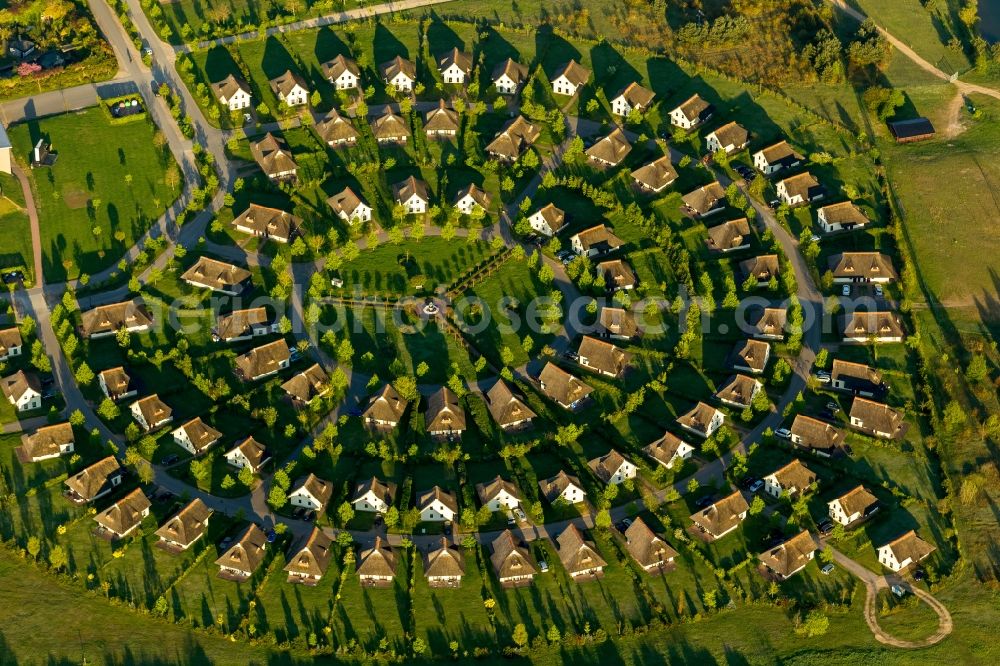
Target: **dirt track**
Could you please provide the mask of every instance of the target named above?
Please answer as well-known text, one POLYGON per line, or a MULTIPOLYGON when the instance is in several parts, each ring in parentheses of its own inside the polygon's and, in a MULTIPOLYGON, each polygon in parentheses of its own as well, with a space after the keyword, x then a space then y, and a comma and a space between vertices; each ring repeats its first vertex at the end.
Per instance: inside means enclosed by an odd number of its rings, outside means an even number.
POLYGON ((900 577, 895 575, 885 576, 876 574, 835 549, 833 549, 834 560, 862 581, 866 588, 866 596, 864 612, 865 620, 876 639, 886 645, 907 649, 923 648, 938 643, 950 634, 954 628, 952 618, 946 607, 932 595, 922 589, 911 585, 900 577), (917 641, 902 640, 885 632, 878 623, 878 611, 876 605, 878 590, 887 589, 892 585, 900 585, 929 606, 938 616, 939 621, 937 631, 927 638, 917 641))

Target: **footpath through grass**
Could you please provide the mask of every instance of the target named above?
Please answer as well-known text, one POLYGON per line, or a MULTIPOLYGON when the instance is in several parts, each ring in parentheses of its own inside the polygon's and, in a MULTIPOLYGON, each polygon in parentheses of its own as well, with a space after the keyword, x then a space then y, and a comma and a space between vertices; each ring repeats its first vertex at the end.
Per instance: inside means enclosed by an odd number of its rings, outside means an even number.
POLYGON ((151 122, 141 121, 112 126, 101 108, 95 107, 83 111, 31 121, 14 126, 9 131, 16 157, 26 166, 36 141, 44 138, 59 155, 54 166, 29 170, 40 220, 44 275, 47 281, 56 282, 94 273, 116 263, 128 248, 134 244, 180 193, 180 177, 168 184, 165 175, 174 162, 166 146, 158 147, 157 131, 151 122))

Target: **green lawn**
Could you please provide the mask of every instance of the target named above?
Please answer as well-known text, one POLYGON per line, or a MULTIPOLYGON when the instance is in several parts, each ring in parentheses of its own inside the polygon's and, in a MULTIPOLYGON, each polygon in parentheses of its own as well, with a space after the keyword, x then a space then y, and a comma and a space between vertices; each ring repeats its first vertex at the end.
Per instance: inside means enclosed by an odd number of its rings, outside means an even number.
POLYGON ((327 623, 335 603, 334 594, 340 580, 338 555, 334 554, 327 572, 316 587, 287 583, 287 572, 282 570, 286 563, 284 556, 278 556, 270 574, 258 591, 256 611, 256 622, 261 631, 273 631, 279 642, 283 642, 306 636, 313 631, 319 634, 327 623))
POLYGON ((464 296, 470 303, 461 314, 470 330, 471 338, 475 346, 497 367, 503 367, 503 348, 510 349, 512 359, 510 367, 518 367, 530 359, 523 346, 525 336, 530 336, 533 343, 530 357, 536 357, 540 349, 552 339, 551 331, 544 331, 537 315, 540 304, 538 299, 549 294, 552 288, 546 286, 539 280, 537 268, 529 268, 526 262, 513 259, 508 261, 492 275, 465 292, 464 296))
POLYGON ((869 16, 921 56, 946 73, 959 72, 968 69, 970 65, 968 58, 960 51, 948 48, 948 42, 953 38, 965 39, 966 28, 959 22, 955 8, 959 3, 948 0, 930 5, 925 5, 917 0, 856 0, 856 4, 869 16))
POLYGON ((396 548, 397 572, 389 589, 362 587, 356 574, 352 573, 347 579, 340 591, 340 599, 333 611, 331 622, 334 640, 340 644, 353 639, 370 649, 376 648, 381 639, 386 639, 389 645, 399 647, 402 641, 408 596, 404 577, 405 557, 400 549, 396 548))
POLYGON ((194 565, 188 568, 184 576, 169 589, 166 596, 171 608, 172 617, 176 620, 183 619, 198 627, 210 627, 219 625, 227 630, 233 630, 238 624, 239 620, 246 612, 252 590, 249 582, 239 583, 217 578, 219 567, 214 563, 219 554, 215 544, 208 546, 194 565))
MULTIPOLYGON (((1000 267, 996 259, 1000 254, 1000 239, 979 232, 1000 214, 1000 207, 991 195, 1000 183, 1000 168, 992 157, 1000 146, 994 122, 970 119, 968 130, 949 141, 934 140, 923 143, 887 148, 889 174, 906 216, 905 230, 914 251, 920 259, 916 269, 917 277, 922 280, 931 298, 974 318, 978 316, 987 321, 996 321, 1000 314, 996 306, 998 291, 995 276, 1000 267), (947 199, 963 201, 976 201, 976 205, 966 207, 956 221, 954 208, 947 199), (956 174, 946 182, 937 176, 942 173, 956 174), (941 197, 946 188, 948 197, 941 197)), ((991 114, 1000 108, 997 104, 976 98, 976 104, 991 114)))
MULTIPOLYGON (((449 643, 454 640, 463 643, 485 644, 492 638, 492 629, 483 601, 484 575, 490 575, 482 570, 476 556, 477 551, 461 548, 465 566, 465 572, 460 588, 430 588, 424 573, 423 558, 417 558, 414 569, 415 584, 411 596, 416 622, 416 633, 425 639, 432 652, 436 654, 444 654, 450 650, 449 643)), ((489 567, 488 559, 485 564, 489 567)))
POLYGON ((426 237, 416 242, 408 241, 401 245, 385 243, 372 250, 363 250, 357 259, 344 263, 338 271, 345 284, 344 288, 336 294, 352 297, 356 288, 366 295, 397 296, 414 293, 413 278, 417 276, 422 277, 423 292, 432 293, 436 287, 449 285, 469 269, 490 255, 489 245, 479 241, 468 243, 464 239, 448 241, 440 237, 426 237))
POLYGON ((167 186, 164 176, 173 159, 166 147, 157 149, 154 140, 155 130, 151 122, 140 121, 112 126, 101 109, 94 107, 81 112, 50 117, 13 126, 9 131, 16 157, 25 164, 35 142, 40 138, 46 139, 59 154, 55 166, 30 171, 41 228, 45 277, 49 281, 59 281, 93 273, 114 264, 176 199, 180 192, 179 185, 167 186), (125 234, 120 242, 115 235, 125 234))
POLYGON ((29 284, 34 282, 34 268, 29 219, 24 207, 25 203, 23 193, 19 181, 10 175, 0 173, 0 224, 7 232, 0 242, 0 270, 17 269, 23 270, 29 284))

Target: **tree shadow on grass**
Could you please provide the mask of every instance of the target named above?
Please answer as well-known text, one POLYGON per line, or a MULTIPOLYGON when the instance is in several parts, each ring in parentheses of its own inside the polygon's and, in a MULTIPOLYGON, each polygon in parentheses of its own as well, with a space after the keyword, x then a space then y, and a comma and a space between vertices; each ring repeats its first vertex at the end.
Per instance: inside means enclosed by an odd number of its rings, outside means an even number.
POLYGON ((397 56, 412 60, 415 54, 411 55, 408 48, 394 35, 392 31, 383 24, 379 23, 376 28, 373 39, 374 65, 377 69, 382 64, 391 60, 397 56))
POLYGON ((217 46, 207 50, 204 71, 209 82, 217 82, 222 80, 231 74, 241 77, 242 75, 238 66, 227 49, 221 46, 217 46))
POLYGON ((263 58, 261 64, 261 68, 264 74, 269 80, 277 77, 289 70, 295 72, 298 68, 296 62, 288 51, 286 47, 278 38, 271 36, 266 40, 263 58))

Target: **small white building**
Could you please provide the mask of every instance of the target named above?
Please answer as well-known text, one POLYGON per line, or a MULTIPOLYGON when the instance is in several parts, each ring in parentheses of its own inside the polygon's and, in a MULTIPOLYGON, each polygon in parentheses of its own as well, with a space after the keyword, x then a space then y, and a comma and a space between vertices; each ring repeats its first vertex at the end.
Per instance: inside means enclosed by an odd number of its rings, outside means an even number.
POLYGON ((808 172, 804 172, 777 182, 776 194, 783 203, 792 206, 809 203, 824 196, 824 190, 816 179, 808 172))
POLYGON ((380 513, 385 513, 393 503, 396 487, 395 483, 383 482, 373 477, 357 485, 354 496, 351 502, 356 511, 380 513))
POLYGON ((200 417, 196 417, 171 432, 174 441, 177 445, 194 455, 199 455, 218 442, 222 438, 222 433, 203 422, 200 417))
POLYGON ((245 109, 250 108, 252 104, 252 95, 250 86, 244 81, 231 74, 221 81, 212 84, 212 88, 219 102, 233 112, 239 111, 245 109))
POLYGON ((333 483, 320 479, 310 472, 288 496, 288 501, 292 506, 304 508, 313 511, 319 512, 325 509, 333 493, 333 483))
POLYGON ((821 229, 826 233, 855 230, 865 227, 870 221, 857 205, 850 201, 846 201, 819 208, 817 212, 817 220, 821 229))
POLYGON ((477 209, 485 213, 489 208, 491 201, 490 195, 473 183, 458 192, 454 205, 462 214, 471 215, 477 209))
POLYGON ((617 485, 622 483, 626 480, 635 478, 637 473, 637 467, 617 451, 612 450, 603 456, 590 460, 588 465, 598 479, 609 485, 617 485))
POLYGON ((347 90, 357 88, 360 80, 360 69, 355 61, 342 55, 339 55, 331 61, 322 64, 321 68, 324 76, 334 87, 337 90, 347 90))
POLYGON ((327 200, 328 204, 337 215, 341 219, 350 224, 358 222, 362 223, 371 221, 372 217, 372 208, 365 202, 349 187, 345 187, 345 189, 339 193, 334 195, 327 200))
POLYGON ((771 175, 785 168, 793 168, 799 166, 804 158, 793 150, 787 141, 780 141, 753 154, 753 166, 765 175, 771 175))
POLYGON ((913 564, 918 563, 934 552, 936 548, 916 535, 913 529, 901 536, 877 549, 878 559, 881 564, 896 573, 913 564))
POLYGON ((735 122, 731 122, 722 126, 710 133, 705 137, 706 149, 709 153, 714 153, 721 150, 728 154, 741 150, 747 146, 749 142, 749 132, 735 122))
POLYGON ((710 437, 724 424, 725 416, 723 412, 703 402, 699 402, 693 409, 677 418, 676 422, 679 426, 692 433, 704 438, 710 437))
POLYGON ((793 499, 808 491, 817 481, 816 475, 797 459, 793 459, 792 461, 764 477, 764 490, 771 496, 777 498, 781 497, 782 493, 787 493, 793 499))
POLYGON ((521 502, 517 488, 514 484, 498 476, 488 483, 480 483, 475 486, 480 502, 492 512, 503 510, 511 510, 520 506, 521 502))
POLYGON ((556 476, 540 481, 539 484, 542 494, 550 504, 562 500, 570 504, 575 504, 585 501, 586 493, 577 477, 568 474, 561 470, 556 476))
POLYGON ((512 95, 516 94, 519 88, 528 79, 528 68, 516 62, 512 59, 508 58, 495 69, 493 75, 494 86, 499 94, 508 95, 512 95))
POLYGON ((0 331, 0 360, 5 361, 21 355, 23 344, 19 329, 16 327, 11 327, 0 331))
POLYGON ((557 71, 556 75, 552 80, 552 87, 555 94, 568 96, 572 96, 576 94, 579 88, 589 80, 591 73, 587 68, 585 68, 574 60, 570 60, 557 71))
POLYGON ((412 176, 393 186, 395 202, 406 209, 407 214, 421 214, 426 213, 429 206, 429 198, 428 189, 426 183, 412 176))
POLYGON ((131 403, 130 410, 134 419, 146 431, 150 431, 166 424, 173 420, 172 409, 161 400, 158 395, 154 394, 131 403))
POLYGON ((238 469, 248 468, 256 474, 269 459, 264 445, 258 442, 252 437, 249 436, 223 455, 229 464, 238 469))
POLYGON ((416 70, 414 63, 399 56, 381 66, 382 75, 386 84, 398 92, 412 92, 416 82, 415 74, 416 70))
POLYGON ((459 50, 458 48, 454 48, 450 51, 438 58, 438 67, 443 81, 447 84, 464 84, 468 76, 470 76, 472 71, 472 56, 459 50))
POLYGON ((550 238, 565 226, 565 212, 553 204, 549 203, 531 215, 528 219, 529 224, 534 231, 550 238))
POLYGON ((458 512, 457 500, 453 494, 443 490, 439 486, 435 486, 431 489, 418 494, 416 506, 420 513, 420 522, 453 522, 458 512))
POLYGON ((635 109, 646 112, 655 97, 655 93, 651 90, 647 89, 635 82, 633 82, 620 91, 611 101, 612 113, 622 117, 626 117, 635 109))
POLYGON ((661 438, 644 447, 643 451, 656 462, 667 469, 672 469, 675 464, 681 464, 692 456, 695 447, 666 431, 661 438))
POLYGON ((306 105, 309 100, 309 92, 304 78, 288 69, 285 73, 269 81, 273 93, 278 97, 279 101, 290 107, 306 105))
POLYGON ((878 499, 863 487, 859 485, 850 491, 828 503, 828 514, 833 521, 845 526, 869 517, 879 509, 878 499))
POLYGON ((714 112, 714 107, 697 94, 695 94, 683 102, 677 107, 670 111, 670 122, 675 126, 684 129, 691 129, 698 126, 707 121, 711 118, 714 112))
POLYGON ((42 404, 41 384, 37 376, 20 371, 1 380, 3 391, 10 404, 14 405, 18 412, 25 412, 41 408, 42 404))

